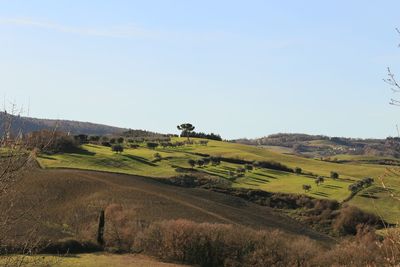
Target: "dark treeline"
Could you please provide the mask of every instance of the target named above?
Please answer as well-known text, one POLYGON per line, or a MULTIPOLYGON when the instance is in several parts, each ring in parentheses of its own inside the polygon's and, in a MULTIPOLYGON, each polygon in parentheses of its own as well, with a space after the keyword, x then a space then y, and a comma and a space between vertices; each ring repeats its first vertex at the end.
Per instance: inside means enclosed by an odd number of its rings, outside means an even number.
POLYGON ((220 141, 222 141, 221 135, 212 133, 208 134, 203 132, 183 132, 181 135, 181 137, 186 137, 201 138, 213 140, 220 141))

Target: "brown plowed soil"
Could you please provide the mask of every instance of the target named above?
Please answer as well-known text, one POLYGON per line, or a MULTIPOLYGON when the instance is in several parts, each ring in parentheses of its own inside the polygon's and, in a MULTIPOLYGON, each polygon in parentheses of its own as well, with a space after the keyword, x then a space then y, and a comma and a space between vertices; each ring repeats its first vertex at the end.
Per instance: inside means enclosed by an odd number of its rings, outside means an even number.
MULTIPOLYGON (((32 197, 32 204, 37 205, 43 214, 42 218, 49 221, 55 221, 55 228, 59 225, 69 225, 69 231, 74 231, 78 226, 80 222, 96 224, 98 210, 112 204, 121 204, 124 208, 134 210, 135 220, 149 222, 157 220, 182 218, 200 222, 238 224, 257 229, 279 229, 288 233, 305 235, 315 240, 330 243, 332 239, 309 228, 290 218, 280 215, 271 208, 259 206, 239 198, 198 188, 185 188, 165 184, 150 178, 128 175, 88 171, 59 169, 57 170, 34 170, 27 173, 23 183, 24 193, 32 197)), ((51 231, 46 232, 51 236, 51 231)))

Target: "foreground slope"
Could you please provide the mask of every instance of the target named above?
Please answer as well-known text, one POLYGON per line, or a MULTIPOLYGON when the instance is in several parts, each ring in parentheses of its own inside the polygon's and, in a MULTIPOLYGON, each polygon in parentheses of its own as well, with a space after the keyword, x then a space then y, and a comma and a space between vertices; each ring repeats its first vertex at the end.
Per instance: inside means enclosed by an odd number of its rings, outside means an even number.
POLYGON ((99 210, 114 204, 121 205, 130 215, 130 221, 147 223, 158 220, 183 218, 199 222, 211 222, 243 225, 258 229, 276 228, 292 234, 298 234, 307 236, 313 239, 325 242, 331 242, 331 238, 316 232, 289 218, 279 215, 269 208, 256 205, 235 197, 197 188, 185 188, 169 185, 147 178, 136 176, 88 171, 70 170, 38 170, 27 173, 23 191, 25 196, 33 196, 39 193, 41 201, 40 206, 45 205, 46 209, 37 210, 44 222, 48 222, 44 235, 52 239, 56 238, 76 237, 75 235, 85 235, 85 231, 89 231, 93 237, 96 228, 99 210))

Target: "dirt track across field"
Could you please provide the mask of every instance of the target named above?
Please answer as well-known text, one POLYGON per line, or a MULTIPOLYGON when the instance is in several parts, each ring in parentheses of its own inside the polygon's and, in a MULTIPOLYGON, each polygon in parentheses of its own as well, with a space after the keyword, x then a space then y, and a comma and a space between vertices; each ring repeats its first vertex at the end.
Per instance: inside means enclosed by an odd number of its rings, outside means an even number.
POLYGON ((294 220, 276 213, 273 209, 256 205, 239 198, 198 188, 186 188, 168 185, 149 178, 129 175, 79 170, 55 169, 53 170, 36 170, 29 173, 25 185, 31 191, 42 190, 42 195, 51 197, 46 202, 46 210, 61 220, 65 216, 73 216, 67 214, 76 214, 76 210, 89 206, 105 206, 113 203, 117 203, 132 208, 141 220, 150 221, 182 218, 200 222, 236 224, 247 226, 256 229, 279 229, 292 234, 300 234, 325 243, 332 243, 332 239, 305 226, 294 220))

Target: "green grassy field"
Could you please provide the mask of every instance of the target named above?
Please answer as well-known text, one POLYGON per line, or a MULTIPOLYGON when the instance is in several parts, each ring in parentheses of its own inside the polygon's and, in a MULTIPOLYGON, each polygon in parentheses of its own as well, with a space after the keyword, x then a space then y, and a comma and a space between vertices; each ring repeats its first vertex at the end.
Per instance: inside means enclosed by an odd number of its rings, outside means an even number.
MULTIPOLYGON (((41 155, 37 158, 41 166, 45 168, 70 168, 134 174, 143 176, 165 178, 180 175, 179 168, 189 168, 188 159, 200 159, 199 153, 228 158, 241 159, 251 161, 275 161, 286 165, 291 168, 298 167, 302 168, 303 172, 329 177, 331 170, 340 173, 340 179, 336 180, 326 178, 324 183, 318 187, 314 182, 314 178, 309 175, 302 175, 266 169, 257 169, 246 173, 244 177, 236 178, 230 177, 230 171, 234 171, 242 165, 223 162, 218 166, 195 167, 197 171, 211 174, 231 181, 234 187, 241 187, 265 190, 273 192, 296 193, 306 194, 318 198, 326 198, 341 201, 350 195, 348 188, 349 184, 365 177, 375 177, 375 185, 361 192, 350 202, 366 210, 381 214, 387 220, 395 223, 400 216, 400 205, 395 205, 386 192, 382 191, 377 178, 384 174, 387 166, 373 164, 361 163, 356 161, 343 164, 300 157, 277 152, 264 148, 226 142, 210 141, 207 146, 197 144, 174 148, 159 148, 152 150, 142 146, 137 149, 126 149, 120 154, 113 153, 110 148, 90 144, 82 146, 84 150, 78 153, 70 153, 51 155, 41 155), (302 184, 309 184, 313 187, 309 192, 305 193, 302 188, 302 184), (157 161, 154 157, 155 152, 161 154, 162 160, 157 161)), ((385 178, 388 184, 395 193, 400 189, 400 179, 394 175, 390 175, 385 178)), ((177 138, 172 141, 181 140, 177 138)))

